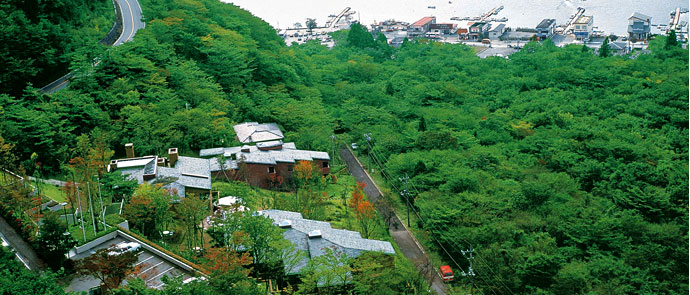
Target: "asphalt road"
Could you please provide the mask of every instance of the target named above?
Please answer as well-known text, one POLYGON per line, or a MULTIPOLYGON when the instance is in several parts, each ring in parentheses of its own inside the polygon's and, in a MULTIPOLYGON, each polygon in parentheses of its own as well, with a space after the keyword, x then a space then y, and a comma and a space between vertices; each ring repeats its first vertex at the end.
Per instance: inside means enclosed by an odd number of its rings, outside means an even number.
MULTIPOLYGON (((142 251, 139 255, 137 265, 139 269, 135 276, 142 279, 148 288, 161 288, 163 285, 162 278, 166 276, 173 278, 181 276, 183 280, 193 276, 186 271, 142 247, 142 251)), ((84 277, 74 276, 65 290, 71 292, 79 292, 86 291, 100 285, 100 281, 92 277, 84 277)), ((97 250, 109 247, 124 242, 132 242, 119 236, 113 239, 108 240, 96 246, 90 250, 72 257, 73 260, 83 259, 89 256, 97 250)))
POLYGON ((142 20, 142 12, 140 4, 137 0, 116 0, 118 3, 121 11, 122 19, 122 32, 119 38, 115 42, 112 46, 117 46, 132 40, 137 30, 144 28, 145 24, 142 20))
POLYGON ((37 255, 31 246, 26 242, 22 238, 6 221, 4 218, 0 217, 0 232, 15 251, 15 253, 19 260, 28 268, 33 271, 39 271, 43 270, 45 265, 41 259, 37 255))
MULTIPOLYGON (((431 289, 437 294, 446 294, 446 287, 442 280, 434 268, 428 256, 397 216, 384 211, 390 209, 377 206, 377 210, 384 216, 388 216, 392 215, 389 225, 393 238, 404 255, 412 261, 431 286, 431 289)), ((350 172, 358 181, 366 184, 364 191, 369 198, 371 202, 375 202, 383 195, 381 193, 371 178, 363 168, 361 164, 351 152, 346 148, 341 148, 339 153, 346 164, 350 172)))
MULTIPOLYGON (((113 44, 113 46, 117 46, 132 40, 136 32, 140 29, 144 28, 145 24, 142 20, 142 12, 140 4, 137 0, 115 0, 118 4, 122 18, 122 32, 118 39, 113 44)), ((71 72, 45 86, 41 90, 48 94, 58 91, 67 87, 71 78, 74 76, 71 72)))

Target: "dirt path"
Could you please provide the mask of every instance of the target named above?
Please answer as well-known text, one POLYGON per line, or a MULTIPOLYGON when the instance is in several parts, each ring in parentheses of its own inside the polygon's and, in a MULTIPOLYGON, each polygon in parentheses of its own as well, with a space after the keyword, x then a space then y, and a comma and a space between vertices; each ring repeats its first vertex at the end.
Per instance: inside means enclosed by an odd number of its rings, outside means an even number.
MULTIPOLYGON (((423 248, 408 230, 395 213, 390 206, 385 206, 377 205, 377 209, 384 217, 390 216, 388 222, 393 238, 398 245, 404 255, 414 263, 422 274, 430 284, 433 291, 438 294, 446 294, 446 287, 439 275, 436 271, 431 263, 429 258, 423 248)), ((339 154, 346 164, 350 172, 357 180, 366 184, 364 191, 372 202, 378 205, 379 198, 383 195, 368 173, 364 169, 359 161, 349 149, 345 148, 341 148, 339 154)))

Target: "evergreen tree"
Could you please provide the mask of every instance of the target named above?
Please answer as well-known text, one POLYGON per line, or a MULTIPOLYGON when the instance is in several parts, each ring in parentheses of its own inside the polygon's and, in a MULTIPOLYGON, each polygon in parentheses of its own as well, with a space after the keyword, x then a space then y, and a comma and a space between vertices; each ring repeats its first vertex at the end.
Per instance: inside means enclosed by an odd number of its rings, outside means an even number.
POLYGON ((677 47, 678 45, 677 37, 676 34, 675 30, 671 30, 668 34, 666 39, 665 46, 666 49, 669 49, 673 47, 677 47))
POLYGON ((350 25, 350 30, 348 34, 347 40, 349 45, 354 47, 363 48, 374 47, 375 43, 373 38, 371 34, 367 31, 365 27, 357 23, 350 25))
POLYGON ((602 45, 599 50, 599 56, 602 57, 607 57, 611 56, 609 43, 609 39, 610 38, 606 37, 603 42, 602 45))

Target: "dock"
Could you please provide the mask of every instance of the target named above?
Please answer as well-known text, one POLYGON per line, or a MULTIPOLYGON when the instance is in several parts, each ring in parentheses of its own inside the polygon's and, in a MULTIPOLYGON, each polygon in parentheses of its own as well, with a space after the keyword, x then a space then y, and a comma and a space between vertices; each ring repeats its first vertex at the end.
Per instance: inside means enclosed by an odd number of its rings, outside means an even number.
POLYGON ((343 16, 347 16, 345 15, 352 9, 349 7, 347 7, 336 16, 332 17, 331 19, 327 21, 325 27, 327 28, 331 28, 339 22, 343 16))
POLYGON ((566 25, 564 30, 563 33, 568 34, 566 33, 572 32, 574 23, 576 22, 578 18, 584 14, 586 8, 578 7, 578 9, 576 13, 572 16, 571 17, 566 25))
POLYGON ((505 7, 501 5, 494 8, 488 12, 481 15, 482 16, 476 17, 453 17, 449 18, 452 20, 461 21, 467 21, 484 22, 491 21, 500 22, 504 22, 508 21, 508 18, 502 17, 504 18, 489 18, 492 16, 496 15, 505 7))

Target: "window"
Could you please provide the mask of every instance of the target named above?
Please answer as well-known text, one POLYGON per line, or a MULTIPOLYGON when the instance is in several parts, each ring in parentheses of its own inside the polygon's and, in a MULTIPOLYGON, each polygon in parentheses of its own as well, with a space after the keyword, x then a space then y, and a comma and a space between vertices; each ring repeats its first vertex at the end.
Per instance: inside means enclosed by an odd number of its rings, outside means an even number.
POLYGON ((271 166, 269 166, 268 169, 268 173, 271 174, 275 173, 275 167, 271 166))
POLYGON ((323 162, 322 164, 322 168, 328 168, 329 166, 328 162, 323 162))
POLYGON ((292 165, 288 165, 287 170, 287 171, 292 172, 294 168, 294 166, 292 165))

